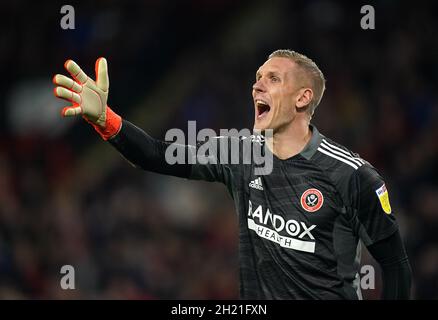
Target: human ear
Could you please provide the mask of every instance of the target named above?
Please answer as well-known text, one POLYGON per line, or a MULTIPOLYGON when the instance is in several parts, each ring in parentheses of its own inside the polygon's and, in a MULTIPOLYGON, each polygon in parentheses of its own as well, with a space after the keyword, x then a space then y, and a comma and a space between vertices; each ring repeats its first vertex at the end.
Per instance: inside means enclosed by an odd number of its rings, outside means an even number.
POLYGON ((298 91, 298 93, 296 103, 296 107, 299 109, 304 108, 309 105, 313 98, 313 93, 312 89, 308 88, 303 88, 298 91))

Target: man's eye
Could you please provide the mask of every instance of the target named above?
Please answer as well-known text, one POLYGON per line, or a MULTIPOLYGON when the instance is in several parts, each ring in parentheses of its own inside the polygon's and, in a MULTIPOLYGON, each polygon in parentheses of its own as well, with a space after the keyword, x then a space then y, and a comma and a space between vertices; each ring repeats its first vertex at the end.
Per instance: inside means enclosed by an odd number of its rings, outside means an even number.
POLYGON ((272 82, 279 82, 280 80, 277 76, 273 76, 270 78, 272 82))

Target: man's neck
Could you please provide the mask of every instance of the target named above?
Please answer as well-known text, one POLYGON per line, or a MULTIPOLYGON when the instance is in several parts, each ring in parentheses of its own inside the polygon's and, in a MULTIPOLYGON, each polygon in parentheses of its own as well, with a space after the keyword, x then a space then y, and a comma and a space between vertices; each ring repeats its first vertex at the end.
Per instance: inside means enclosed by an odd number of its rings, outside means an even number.
POLYGON ((268 147, 275 156, 282 160, 287 159, 294 156, 299 153, 303 150, 310 140, 312 136, 312 132, 307 121, 295 121, 289 126, 279 132, 274 132, 273 138, 268 138, 266 142, 268 147))

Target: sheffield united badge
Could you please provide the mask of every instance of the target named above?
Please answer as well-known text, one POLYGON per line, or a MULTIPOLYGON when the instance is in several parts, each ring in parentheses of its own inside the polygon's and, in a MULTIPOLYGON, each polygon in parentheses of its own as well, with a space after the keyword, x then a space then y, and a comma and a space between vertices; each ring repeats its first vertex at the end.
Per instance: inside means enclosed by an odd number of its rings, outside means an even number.
POLYGON ((303 209, 307 211, 308 212, 314 212, 318 210, 322 207, 324 200, 322 193, 317 189, 313 188, 309 189, 308 189, 302 194, 300 202, 303 209))

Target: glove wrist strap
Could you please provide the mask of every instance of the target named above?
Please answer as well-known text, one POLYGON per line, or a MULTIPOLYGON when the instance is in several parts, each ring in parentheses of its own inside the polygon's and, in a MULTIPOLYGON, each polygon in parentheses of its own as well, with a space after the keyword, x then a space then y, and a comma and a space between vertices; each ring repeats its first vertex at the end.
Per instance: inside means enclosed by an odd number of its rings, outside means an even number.
POLYGON ((107 106, 106 109, 106 118, 105 127, 102 127, 98 125, 87 120, 94 128, 105 141, 108 140, 118 134, 121 128, 122 122, 122 118, 111 109, 107 106))

